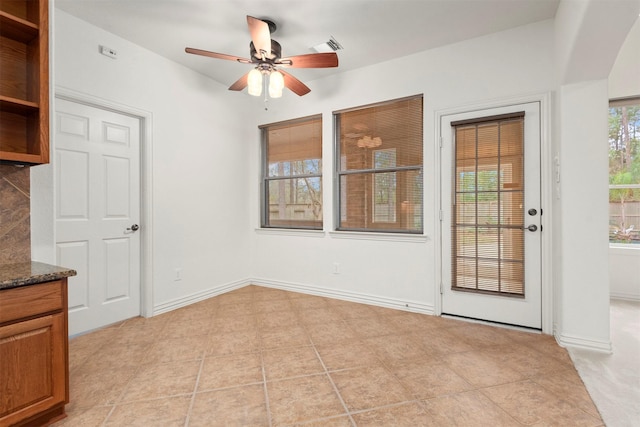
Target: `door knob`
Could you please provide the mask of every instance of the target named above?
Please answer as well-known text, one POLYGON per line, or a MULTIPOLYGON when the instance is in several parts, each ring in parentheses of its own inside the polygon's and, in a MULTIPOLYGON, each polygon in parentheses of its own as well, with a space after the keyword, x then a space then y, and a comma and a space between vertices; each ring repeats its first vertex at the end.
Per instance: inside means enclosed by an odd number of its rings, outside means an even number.
POLYGON ((126 230, 135 232, 136 231, 139 229, 139 225, 137 224, 133 224, 132 226, 127 228, 126 230))
POLYGON ((533 224, 530 225, 526 227, 522 227, 523 230, 528 230, 532 232, 534 232, 538 230, 538 229, 537 225, 533 224))

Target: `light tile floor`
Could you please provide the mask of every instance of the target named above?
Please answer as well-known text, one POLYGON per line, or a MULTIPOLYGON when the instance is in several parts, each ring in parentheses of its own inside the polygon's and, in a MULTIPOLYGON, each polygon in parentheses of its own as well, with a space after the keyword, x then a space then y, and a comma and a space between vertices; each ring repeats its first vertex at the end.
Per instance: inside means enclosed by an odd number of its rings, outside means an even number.
POLYGON ((71 402, 67 407, 68 417, 55 426, 273 426, 296 425, 327 426, 519 426, 523 425, 600 426, 604 424, 565 350, 556 345, 553 337, 260 287, 250 286, 150 319, 135 318, 70 340, 70 384, 71 402))

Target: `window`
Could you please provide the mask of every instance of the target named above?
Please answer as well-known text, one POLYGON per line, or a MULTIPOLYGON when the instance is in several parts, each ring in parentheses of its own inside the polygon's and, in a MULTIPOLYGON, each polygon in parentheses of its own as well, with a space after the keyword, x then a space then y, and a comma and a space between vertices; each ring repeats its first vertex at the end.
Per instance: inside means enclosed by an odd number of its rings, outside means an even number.
POLYGON ((334 113, 336 140, 336 175, 338 208, 337 230, 413 233, 423 233, 422 199, 423 195, 423 100, 421 96, 406 98, 334 113))
POLYGON ((611 243, 640 244, 640 98, 634 98, 611 101, 609 111, 609 211, 609 239, 611 243))
POLYGON ((321 115, 318 115, 289 121, 261 126, 262 136, 263 169, 262 190, 262 227, 314 229, 322 229, 322 124, 321 115))

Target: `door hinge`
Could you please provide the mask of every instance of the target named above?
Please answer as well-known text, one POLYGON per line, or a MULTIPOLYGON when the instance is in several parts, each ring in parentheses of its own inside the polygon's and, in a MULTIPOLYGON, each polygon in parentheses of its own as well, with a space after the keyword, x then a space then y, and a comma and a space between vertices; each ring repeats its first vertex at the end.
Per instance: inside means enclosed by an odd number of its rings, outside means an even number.
POLYGON ((439 210, 439 220, 442 221, 443 219, 443 211, 441 210, 439 210))
POLYGON ((439 138, 439 147, 442 148, 443 146, 443 138, 441 135, 439 138))
POLYGON ((443 284, 444 283, 440 282, 440 293, 442 296, 443 292, 443 284))

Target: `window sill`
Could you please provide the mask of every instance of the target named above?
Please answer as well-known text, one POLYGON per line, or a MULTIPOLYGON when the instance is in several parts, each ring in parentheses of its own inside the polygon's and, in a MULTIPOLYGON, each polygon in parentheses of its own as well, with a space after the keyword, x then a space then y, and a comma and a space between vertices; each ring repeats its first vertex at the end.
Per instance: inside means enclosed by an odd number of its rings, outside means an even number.
POLYGON ((325 232, 322 230, 296 229, 274 228, 256 228, 255 231, 257 234, 270 235, 294 236, 303 237, 308 237, 321 238, 325 236, 325 232))
POLYGON ((633 244, 611 243, 609 245, 609 249, 613 251, 613 252, 628 251, 640 251, 640 244, 632 243, 633 244))
POLYGON ((328 233, 332 238, 360 240, 390 241, 405 242, 420 243, 428 241, 429 239, 428 235, 416 234, 388 233, 378 232, 365 232, 343 231, 332 231, 328 233))

